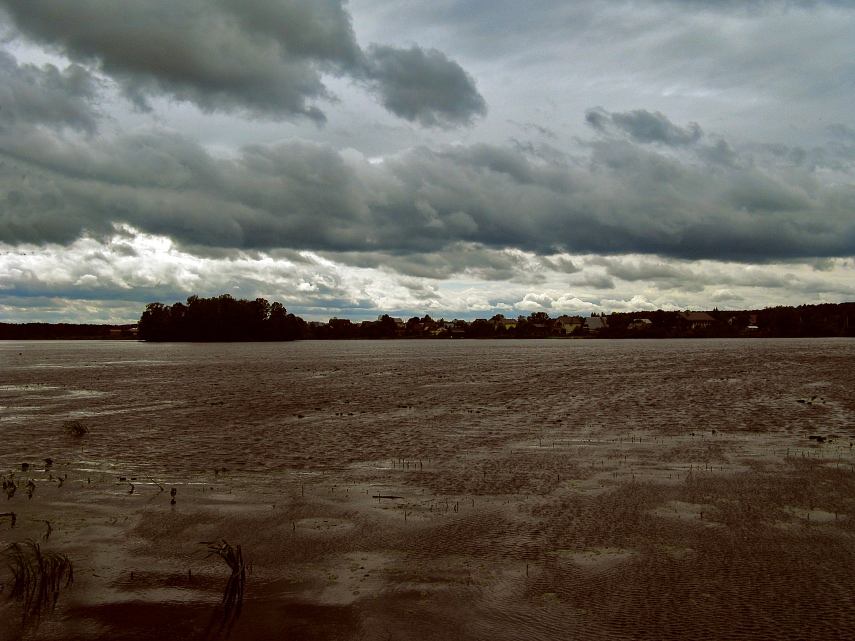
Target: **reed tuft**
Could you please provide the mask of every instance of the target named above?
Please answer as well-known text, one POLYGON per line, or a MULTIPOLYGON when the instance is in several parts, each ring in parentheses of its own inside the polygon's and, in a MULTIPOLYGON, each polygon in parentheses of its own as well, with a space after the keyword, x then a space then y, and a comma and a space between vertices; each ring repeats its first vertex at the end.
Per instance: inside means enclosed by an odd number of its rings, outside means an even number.
POLYGON ((23 604, 23 619, 32 616, 39 617, 44 607, 55 607, 61 588, 73 585, 73 564, 65 554, 42 551, 39 544, 31 540, 27 540, 21 543, 10 543, 2 553, 12 577, 12 588, 10 596, 23 604))
POLYGON ((208 554, 205 558, 216 555, 222 558, 231 571, 225 586, 221 603, 222 615, 221 629, 227 625, 230 630, 241 613, 247 569, 251 570, 251 565, 247 565, 244 561, 241 546, 233 547, 224 540, 220 542, 201 542, 208 546, 208 554))

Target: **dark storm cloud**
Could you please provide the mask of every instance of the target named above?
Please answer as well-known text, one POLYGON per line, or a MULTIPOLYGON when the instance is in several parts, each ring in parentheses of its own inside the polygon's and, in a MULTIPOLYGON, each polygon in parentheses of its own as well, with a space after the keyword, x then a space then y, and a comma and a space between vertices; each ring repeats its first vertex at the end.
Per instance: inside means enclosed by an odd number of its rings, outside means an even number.
POLYGON ((367 53, 360 49, 342 0, 152 0, 118 3, 111 0, 0 0, 2 6, 24 36, 84 64, 96 66, 119 83, 127 97, 143 109, 149 109, 148 97, 164 95, 193 103, 206 112, 243 110, 253 115, 275 118, 301 116, 323 123, 325 116, 315 102, 334 99, 322 81, 322 73, 346 77, 367 85, 394 114, 430 126, 452 126, 467 123, 485 111, 484 101, 466 71, 439 51, 372 46, 367 53))
POLYGON ((473 79, 456 63, 450 60, 441 52, 434 49, 426 51, 416 46, 406 50, 383 46, 373 45, 368 49, 367 75, 371 79, 384 107, 399 116, 428 126, 469 124, 475 116, 486 114, 486 103, 477 90, 473 79))
POLYGON ((609 132, 612 126, 629 135, 632 140, 639 143, 659 143, 671 146, 691 145, 699 141, 704 134, 697 123, 690 123, 685 129, 674 124, 663 114, 659 112, 651 112, 641 109, 623 113, 610 113, 602 109, 598 108, 586 112, 585 118, 587 123, 595 129, 601 132, 609 132))
POLYGON ((16 125, 44 124, 50 126, 65 126, 88 132, 95 131, 100 114, 93 104, 100 94, 99 83, 88 70, 78 64, 70 65, 62 70, 50 64, 40 67, 30 64, 19 65, 13 56, 0 49, 0 128, 7 129, 16 125))
MULTIPOLYGON (((405 272, 418 275, 458 273, 467 260, 486 278, 507 276, 504 264, 478 265, 484 257, 452 252, 439 258, 430 256, 468 242, 493 250, 516 249, 540 253, 656 254, 675 257, 755 261, 855 255, 855 190, 846 178, 837 182, 775 154, 762 155, 756 150, 727 164, 704 157, 704 145, 664 148, 608 136, 589 144, 586 162, 547 160, 522 146, 456 145, 436 149, 416 148, 375 164, 338 152, 328 145, 299 141, 246 147, 234 159, 215 158, 200 146, 175 133, 161 132, 71 141, 41 129, 0 137, 0 240, 12 243, 57 241, 67 243, 85 233, 112 233, 114 223, 126 223, 144 231, 167 235, 190 247, 257 249, 284 248, 377 255, 408 257, 405 272)), ((491 256, 488 260, 508 262, 508 256, 491 256)))
MULTIPOLYGON (((487 248, 482 245, 458 242, 450 245, 439 251, 428 253, 352 252, 326 253, 331 259, 353 266, 367 268, 385 268, 399 274, 420 278, 446 279, 463 274, 487 281, 504 281, 516 279, 522 274, 540 271, 541 265, 531 263, 526 256, 516 252, 509 252, 487 248)), ((572 273, 579 270, 568 261, 559 258, 551 261, 544 259, 545 267, 572 273)))
POLYGON ((658 260, 646 261, 632 261, 604 258, 596 262, 606 267, 609 274, 626 281, 635 281, 672 279, 676 280, 689 278, 692 272, 688 267, 677 265, 672 262, 666 262, 658 260))

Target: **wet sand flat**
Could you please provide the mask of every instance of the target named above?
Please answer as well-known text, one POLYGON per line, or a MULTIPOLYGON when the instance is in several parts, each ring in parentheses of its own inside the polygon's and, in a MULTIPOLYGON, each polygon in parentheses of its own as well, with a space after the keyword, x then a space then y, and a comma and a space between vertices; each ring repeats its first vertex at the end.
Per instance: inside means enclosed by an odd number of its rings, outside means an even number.
POLYGON ((8 342, 0 344, 0 474, 18 484, 13 496, 0 495, 0 512, 16 512, 16 523, 0 517, 0 544, 30 539, 73 560, 75 585, 61 591, 55 610, 23 621, 21 605, 9 598, 9 573, 0 574, 0 639, 193 639, 226 637, 215 616, 229 570, 200 542, 224 540, 241 547, 250 564, 243 609, 228 638, 363 639, 855 639, 855 340, 526 341, 415 341, 205 345, 77 342, 8 342), (62 425, 78 419, 91 430, 83 437, 68 435, 62 425))

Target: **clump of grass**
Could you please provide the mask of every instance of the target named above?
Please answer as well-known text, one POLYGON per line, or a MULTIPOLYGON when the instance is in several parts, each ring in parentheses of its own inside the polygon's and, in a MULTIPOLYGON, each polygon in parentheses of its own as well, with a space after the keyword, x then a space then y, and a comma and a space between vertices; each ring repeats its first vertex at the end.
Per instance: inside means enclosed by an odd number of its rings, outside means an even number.
POLYGON ((63 422, 63 428, 70 436, 80 437, 89 433, 88 427, 78 420, 67 420, 63 422))
POLYGON ((31 615, 39 617, 44 607, 54 608, 61 588, 71 586, 73 582, 73 564, 66 555, 54 552, 43 552, 38 543, 28 540, 21 543, 12 543, 7 546, 3 555, 13 579, 10 597, 22 602, 24 619, 31 615))
POLYGON ((243 560, 242 551, 240 546, 233 547, 224 540, 220 542, 201 542, 208 546, 208 554, 205 558, 216 555, 223 559, 231 571, 225 586, 221 603, 222 611, 222 621, 220 627, 221 631, 227 624, 230 631, 241 612, 247 569, 252 569, 243 560))
POLYGON ((12 474, 9 479, 3 478, 2 485, 2 489, 7 495, 7 499, 11 499, 14 495, 17 489, 17 486, 14 481, 14 475, 12 474))

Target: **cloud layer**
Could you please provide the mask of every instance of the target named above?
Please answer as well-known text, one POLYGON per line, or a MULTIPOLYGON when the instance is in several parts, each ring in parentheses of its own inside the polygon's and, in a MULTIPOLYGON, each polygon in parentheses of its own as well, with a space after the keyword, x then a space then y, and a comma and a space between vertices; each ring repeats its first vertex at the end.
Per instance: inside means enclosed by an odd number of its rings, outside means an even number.
MULTIPOLYGON (((855 251, 855 189, 849 181, 852 145, 840 137, 817 149, 735 148, 721 138, 705 137, 699 125, 677 126, 658 112, 609 113, 599 108, 586 114, 598 134, 574 156, 544 153, 534 146, 477 144, 411 149, 374 164, 354 151, 339 152, 327 145, 301 140, 245 147, 229 158, 217 157, 181 134, 164 130, 89 137, 52 135, 46 128, 10 125, 0 136, 7 158, 0 172, 3 194, 0 239, 6 242, 71 242, 83 233, 106 233, 115 222, 170 237, 189 247, 405 253, 439 252, 458 242, 472 242, 498 249, 513 248, 544 254, 560 252, 614 254, 645 253, 682 258, 757 261, 854 255, 855 251)), ((37 79, 29 87, 50 92, 65 92, 72 105, 80 85, 58 70, 25 70, 37 79), (46 78, 66 78, 49 87, 46 78)), ((45 111, 47 122, 74 123, 45 111)))
POLYGON ((0 49, 0 133, 5 133, 10 127, 46 124, 55 127, 69 127, 91 133, 96 130, 100 115, 94 104, 100 95, 100 83, 87 69, 79 65, 69 65, 63 71, 50 64, 41 67, 31 64, 19 65, 15 57, 0 49))
POLYGON ((21 323, 34 318, 80 322, 136 322, 145 304, 157 300, 167 303, 182 301, 189 295, 215 296, 224 292, 251 299, 259 296, 284 303, 288 309, 311 320, 327 320, 332 316, 371 320, 381 313, 473 318, 502 313, 510 317, 542 310, 553 316, 597 312, 717 307, 729 309, 810 302, 851 300, 855 293, 855 260, 841 259, 756 266, 718 261, 681 261, 654 256, 538 255, 517 250, 496 250, 463 242, 444 252, 403 256, 391 261, 384 254, 342 254, 284 250, 272 252, 238 251, 202 256, 182 250, 167 238, 143 233, 128 227, 119 227, 103 238, 84 237, 67 246, 21 244, 14 247, 0 243, 0 318, 21 323))
POLYGON ((118 82, 124 93, 139 109, 150 110, 150 98, 163 95, 189 102, 207 112, 241 112, 257 117, 287 118, 305 117, 320 123, 327 119, 318 103, 336 100, 324 83, 323 74, 350 78, 377 93, 382 103, 395 115, 430 126, 464 125, 487 110, 471 76, 442 53, 433 49, 426 51, 415 45, 407 50, 375 45, 364 51, 358 46, 343 0, 154 0, 116 3, 110 0, 73 0, 59 3, 52 0, 1 0, 0 4, 22 35, 84 65, 92 66, 118 82))

